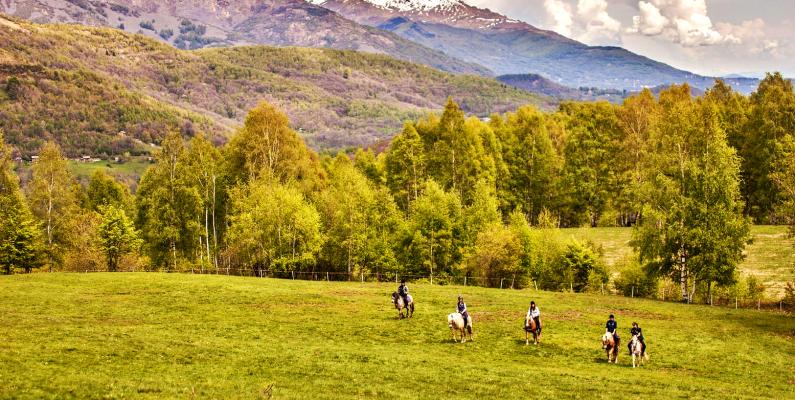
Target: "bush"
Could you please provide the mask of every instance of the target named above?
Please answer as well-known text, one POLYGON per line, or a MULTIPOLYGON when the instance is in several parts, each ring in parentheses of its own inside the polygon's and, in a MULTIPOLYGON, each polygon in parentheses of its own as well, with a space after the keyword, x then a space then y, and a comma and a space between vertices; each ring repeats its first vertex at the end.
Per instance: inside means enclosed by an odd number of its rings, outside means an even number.
POLYGON ((765 290, 765 286, 757 277, 753 275, 749 275, 746 279, 746 283, 747 297, 753 300, 759 300, 763 298, 765 290))
POLYGON ((151 31, 155 31, 154 22, 156 21, 152 20, 150 21, 141 21, 139 24, 139 25, 142 29, 146 29, 151 31))
POLYGON ((164 29, 160 31, 159 36, 165 40, 167 40, 171 38, 174 34, 174 31, 171 29, 164 29))
POLYGON ((621 271, 618 277, 612 284, 618 292, 625 296, 631 296, 644 297, 653 297, 657 294, 659 286, 659 279, 646 273, 638 261, 635 258, 624 260, 619 264, 621 271))
POLYGON ((561 288, 565 290, 567 286, 577 292, 581 292, 587 289, 593 289, 593 285, 601 283, 607 283, 608 279, 606 270, 598 255, 592 246, 580 242, 575 240, 569 243, 566 247, 558 264, 559 266, 554 273, 556 280, 561 288))

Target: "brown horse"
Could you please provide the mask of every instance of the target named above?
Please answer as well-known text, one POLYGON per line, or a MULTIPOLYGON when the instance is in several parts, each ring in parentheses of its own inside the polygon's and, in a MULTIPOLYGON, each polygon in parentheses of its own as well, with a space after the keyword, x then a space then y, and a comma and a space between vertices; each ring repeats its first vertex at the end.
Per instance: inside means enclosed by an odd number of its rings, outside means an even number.
POLYGON ((466 340, 467 331, 471 341, 473 341, 472 316, 473 315, 469 315, 466 326, 464 324, 464 319, 462 314, 456 312, 448 315, 448 327, 450 328, 453 340, 457 342, 456 332, 459 332, 461 337, 461 343, 464 343, 466 340))
POLYGON ((606 352, 608 364, 611 362, 616 363, 620 352, 620 339, 616 340, 613 334, 606 332, 602 337, 602 347, 606 352))
POLYGON ((529 345, 529 334, 532 333, 534 341, 534 345, 538 345, 540 342, 540 330, 539 330, 535 320, 531 317, 526 319, 524 324, 524 328, 526 339, 526 345, 529 345))
POLYGON ((399 319, 413 317, 414 307, 414 303, 412 297, 409 295, 407 295, 408 304, 406 304, 401 296, 397 292, 393 292, 392 297, 393 303, 399 314, 399 319), (406 310, 406 314, 404 318, 403 312, 404 308, 406 310))

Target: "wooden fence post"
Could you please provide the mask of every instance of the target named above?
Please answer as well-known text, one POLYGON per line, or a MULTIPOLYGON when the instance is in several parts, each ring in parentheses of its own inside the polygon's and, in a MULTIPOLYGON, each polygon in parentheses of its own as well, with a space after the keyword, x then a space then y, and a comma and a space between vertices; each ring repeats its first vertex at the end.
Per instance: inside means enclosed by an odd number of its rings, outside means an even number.
POLYGON ((504 278, 502 278, 500 282, 500 289, 504 288, 503 287, 503 284, 504 278))
POLYGON ((326 272, 327 283, 329 280, 329 272, 326 272))
POLYGON ((295 280, 295 275, 294 271, 291 271, 292 279, 295 280))
POLYGON ((538 281, 533 280, 534 285, 535 289, 535 291, 538 291, 537 282, 538 281))
POLYGON ((464 279, 464 286, 468 285, 467 284, 467 277, 465 274, 464 279))

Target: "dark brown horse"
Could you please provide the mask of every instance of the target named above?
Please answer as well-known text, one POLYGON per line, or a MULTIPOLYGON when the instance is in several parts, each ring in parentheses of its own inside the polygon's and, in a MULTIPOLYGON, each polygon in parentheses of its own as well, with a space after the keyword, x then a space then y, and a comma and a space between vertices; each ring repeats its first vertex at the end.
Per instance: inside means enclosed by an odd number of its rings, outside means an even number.
POLYGON ((606 352, 608 364, 611 362, 616 363, 620 352, 619 350, 620 346, 620 339, 616 338, 612 333, 606 332, 602 337, 602 347, 606 352))
POLYGON ((414 303, 412 297, 409 295, 407 295, 408 304, 405 304, 404 299, 397 292, 393 292, 392 296, 392 300, 395 307, 398 311, 399 315, 399 319, 413 317, 414 307, 414 303), (406 310, 406 314, 404 318, 403 312, 404 308, 406 310))
POLYGON ((526 339, 526 345, 529 345, 529 334, 532 333, 534 342, 534 345, 538 345, 540 341, 540 330, 537 325, 535 320, 531 317, 526 319, 524 324, 524 328, 526 339))

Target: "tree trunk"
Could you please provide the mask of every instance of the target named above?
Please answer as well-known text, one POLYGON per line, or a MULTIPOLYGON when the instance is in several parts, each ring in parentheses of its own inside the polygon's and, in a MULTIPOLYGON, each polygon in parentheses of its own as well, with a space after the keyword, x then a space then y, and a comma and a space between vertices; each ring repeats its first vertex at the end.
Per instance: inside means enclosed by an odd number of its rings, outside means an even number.
POLYGON ((688 292, 687 277, 687 273, 686 266, 683 264, 680 271, 680 285, 682 296, 682 300, 687 303, 688 301, 688 292))

